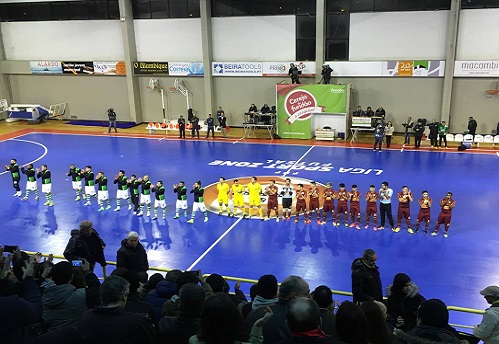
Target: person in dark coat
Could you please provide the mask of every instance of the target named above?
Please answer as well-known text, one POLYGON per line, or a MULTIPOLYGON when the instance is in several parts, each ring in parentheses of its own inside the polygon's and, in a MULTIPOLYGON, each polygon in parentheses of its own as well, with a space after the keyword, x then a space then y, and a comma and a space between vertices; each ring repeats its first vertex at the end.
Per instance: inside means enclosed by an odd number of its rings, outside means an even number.
POLYGON ((147 253, 143 246, 139 241, 139 237, 138 233, 134 231, 130 231, 125 239, 122 240, 120 249, 117 252, 117 268, 125 268, 128 270, 137 272, 140 278, 140 282, 145 283, 148 277, 147 272, 149 268, 147 253))
POLYGON ((413 329, 417 324, 416 312, 421 304, 425 299, 419 292, 418 286, 411 280, 409 276, 404 273, 399 273, 395 275, 392 285, 387 287, 387 306, 388 318, 387 320, 393 328, 397 328, 407 332, 413 329))
POLYGON ((468 133, 472 135, 473 135, 473 140, 476 133, 477 125, 477 124, 476 120, 472 117, 470 115, 468 123, 468 133))
POLYGON ((418 148, 420 147, 424 131, 424 127, 419 119, 416 125, 415 125, 413 129, 415 138, 415 147, 413 148, 418 148))
POLYGON ((164 316, 159 322, 158 330, 164 341, 173 344, 188 344, 190 336, 199 334, 201 330, 201 315, 206 299, 206 294, 204 288, 194 283, 188 283, 183 285, 179 293, 179 315, 175 316, 164 316))
POLYGON ((336 317, 334 313, 334 301, 332 297, 332 293, 330 288, 324 285, 320 285, 322 286, 317 287, 312 294, 313 295, 313 299, 319 307, 319 311, 321 320, 321 330, 327 335, 335 337, 336 335, 336 317))
POLYGON ((104 255, 104 248, 106 245, 94 228, 92 222, 85 220, 80 223, 79 230, 75 229, 71 231, 71 237, 64 252, 64 256, 68 261, 77 260, 83 258, 89 262, 92 272, 97 262, 104 268, 107 264, 104 255))
POLYGON ((395 339, 393 344, 402 344, 445 343, 458 344, 460 341, 457 335, 457 332, 448 325, 449 314, 446 306, 441 300, 435 299, 423 301, 417 313, 418 325, 409 332, 395 331, 395 339))
POLYGON ((380 105, 375 112, 375 117, 380 117, 385 118, 386 112, 384 108, 380 105))
POLYGON ((299 75, 300 73, 297 66, 296 67, 294 63, 290 63, 290 67, 288 71, 288 74, 291 78, 291 83, 294 84, 301 84, 300 80, 299 79, 299 75))
POLYGON ((438 136, 439 130, 439 123, 435 120, 433 119, 429 125, 429 129, 430 131, 429 136, 432 148, 436 148, 438 146, 437 143, 438 136))
POLYGON ((333 69, 328 64, 324 64, 322 67, 321 74, 325 85, 326 84, 330 84, 331 80, 331 74, 333 71, 333 69))
POLYGON ((351 266, 352 274, 351 273, 352 283, 353 303, 367 301, 383 301, 382 288, 379 271, 376 265, 377 256, 375 251, 371 249, 366 249, 361 257, 354 260, 351 266))
POLYGON ((342 343, 334 337, 325 334, 322 329, 320 312, 319 307, 313 300, 305 297, 299 297, 290 302, 287 310, 286 321, 291 333, 291 337, 282 340, 276 343, 283 344, 325 344, 342 343))

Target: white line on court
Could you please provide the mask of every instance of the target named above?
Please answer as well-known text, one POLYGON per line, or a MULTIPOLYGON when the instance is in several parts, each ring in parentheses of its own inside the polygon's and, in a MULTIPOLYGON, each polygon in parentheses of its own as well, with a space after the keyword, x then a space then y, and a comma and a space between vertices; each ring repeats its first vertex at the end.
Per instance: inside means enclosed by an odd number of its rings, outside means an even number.
POLYGON ((226 236, 243 218, 241 217, 224 232, 210 247, 201 254, 201 256, 196 259, 186 270, 187 271, 191 271, 208 253, 226 236))
MULTIPOLYGON (((5 141, 14 141, 25 142, 41 146, 44 150, 44 152, 41 156, 34 160, 30 162, 28 162, 22 165, 32 164, 38 161, 44 157, 48 152, 48 148, 44 145, 38 142, 34 141, 19 139, 11 139, 5 141)), ((0 175, 10 173, 10 171, 2 171, 4 172, 0 172, 0 175)))
POLYGON ((286 171, 281 175, 284 177, 289 174, 292 169, 310 152, 315 146, 311 146, 295 163, 286 171))

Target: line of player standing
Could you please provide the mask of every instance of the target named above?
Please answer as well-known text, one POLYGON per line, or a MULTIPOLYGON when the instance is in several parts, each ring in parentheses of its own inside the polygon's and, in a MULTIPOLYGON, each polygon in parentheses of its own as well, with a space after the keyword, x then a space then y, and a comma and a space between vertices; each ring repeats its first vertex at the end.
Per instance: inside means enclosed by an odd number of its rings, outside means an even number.
MULTIPOLYGON (((272 210, 278 223, 279 219, 278 197, 282 197, 282 221, 290 220, 292 203, 294 198, 296 202, 295 209, 295 223, 299 223, 299 215, 303 214, 305 224, 311 223, 313 214, 315 211, 317 223, 321 225, 326 224, 328 214, 331 214, 333 226, 340 226, 342 215, 344 216, 344 223, 346 227, 361 229, 360 224, 361 215, 360 206, 361 194, 356 185, 352 185, 351 191, 346 190, 345 184, 340 183, 337 191, 332 189, 332 182, 327 182, 325 190, 321 193, 315 182, 311 181, 309 189, 305 190, 303 184, 297 184, 296 191, 289 178, 285 179, 285 184, 279 188, 275 184, 275 180, 270 180, 268 186, 263 190, 256 177, 252 177, 251 182, 245 187, 236 179, 231 187, 225 182, 225 178, 221 177, 217 185, 219 209, 219 215, 222 214, 224 205, 232 218, 240 208, 244 218, 250 218, 252 214, 252 208, 257 208, 261 220, 269 220, 272 210), (260 195, 267 195, 267 216, 263 218, 260 195), (249 207, 246 212, 243 193, 249 193, 249 207), (232 196, 234 209, 230 209, 228 205, 230 196, 232 196), (322 199, 322 217, 320 204, 322 199)), ((398 202, 397 221, 397 226, 395 227, 391 211, 391 206, 393 190, 389 188, 387 182, 383 182, 381 188, 377 191, 375 185, 370 185, 370 190, 365 194, 366 206, 365 229, 370 227, 370 218, 373 217, 373 231, 383 230, 387 217, 393 232, 399 232, 402 219, 406 219, 407 229, 410 234, 418 233, 421 221, 425 224, 424 233, 427 235, 430 221, 430 209, 433 202, 426 190, 422 192, 421 198, 418 198, 419 210, 414 231, 411 226, 410 205, 413 200, 412 192, 405 185, 397 195, 398 202), (377 228, 378 200, 380 201, 381 226, 377 228)), ((436 236, 442 223, 445 227, 443 236, 447 238, 453 209, 455 204, 450 191, 440 201, 441 210, 432 236, 436 236)))

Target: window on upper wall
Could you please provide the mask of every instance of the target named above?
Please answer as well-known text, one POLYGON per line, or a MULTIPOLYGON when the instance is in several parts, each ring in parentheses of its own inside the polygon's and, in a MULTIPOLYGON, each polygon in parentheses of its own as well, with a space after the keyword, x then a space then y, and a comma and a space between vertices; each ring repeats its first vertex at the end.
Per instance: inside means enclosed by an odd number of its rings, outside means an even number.
POLYGON ((188 17, 196 18, 200 18, 200 0, 188 0, 187 3, 188 17))
POLYGON ((338 40, 334 41, 331 41, 327 44, 326 49, 326 61, 333 61, 338 60, 343 61, 348 60, 349 55, 348 50, 349 52, 349 41, 347 40, 338 40))
POLYGON ((70 18, 68 19, 77 20, 82 20, 89 19, 89 10, 88 3, 86 2, 81 2, 78 1, 74 2, 69 2, 67 3, 70 14, 69 13, 70 18))
POLYGON ((69 7, 67 3, 65 2, 52 2, 51 5, 53 20, 67 20, 71 19, 71 12, 69 7))
POLYGON ((374 10, 378 12, 385 11, 397 11, 398 9, 398 0, 375 0, 375 3, 374 10))
POLYGON ((399 10, 402 11, 422 11, 424 8, 424 0, 399 0, 399 10))
POLYGON ((160 19, 169 18, 169 10, 168 1, 160 0, 151 0, 150 3, 150 8, 151 18, 154 19, 160 19))
POLYGON ((326 18, 326 39, 325 56, 326 60, 348 60, 349 29, 350 14, 346 13, 339 13, 335 14, 328 14, 326 18))
POLYGON ((88 1, 89 17, 91 19, 108 19, 109 15, 108 9, 108 5, 107 1, 88 1))
POLYGON ((33 17, 34 17, 30 3, 20 3, 18 4, 8 4, 9 6, 8 12, 7 16, 13 21, 29 21, 34 20, 33 17))
POLYGON ((221 17, 232 16, 232 11, 231 0, 212 0, 211 5, 211 11, 212 17, 221 17))
POLYGON ((374 9, 374 1, 372 0, 350 0, 350 11, 353 12, 366 12, 373 11, 374 9))
POLYGON ((316 40, 314 39, 297 39, 296 42, 296 60, 299 61, 307 61, 315 60, 315 44, 316 40))
POLYGON ((151 17, 151 8, 150 1, 148 0, 133 0, 132 3, 133 18, 136 19, 150 19, 151 17))
POLYGON ((316 0, 296 0, 296 13, 297 15, 304 14, 315 15, 316 11, 316 0))
POLYGON ((296 60, 315 60, 315 41, 316 43, 315 34, 316 36, 315 18, 308 15, 296 15, 296 60))
POLYGON ((169 4, 170 18, 187 18, 188 16, 188 5, 186 0, 169 0, 169 4))
POLYGON ((476 8, 499 8, 499 0, 462 0, 461 3, 461 8, 465 9, 476 8))
POLYGON ((425 0, 425 9, 428 10, 448 10, 450 9, 451 1, 452 0, 425 0))
POLYGON ((326 13, 345 13, 349 12, 350 8, 350 0, 326 0, 326 13))
MULTIPOLYGON (((52 20, 52 17, 51 4, 42 2, 43 3, 32 3, 31 5, 32 13, 36 13, 34 20, 41 21, 47 21, 52 20)), ((0 12, 1 14, 1 9, 0 12)))
POLYGON ((275 5, 273 0, 253 0, 247 2, 251 3, 251 9, 252 15, 259 16, 269 16, 274 15, 275 9, 275 5))
POLYGON ((234 16, 248 16, 253 15, 252 10, 251 1, 243 0, 232 0, 231 4, 232 8, 232 12, 231 15, 234 16))
POLYGON ((120 19, 119 7, 118 0, 108 0, 109 19, 120 19))
POLYGON ((295 0, 275 0, 275 14, 278 15, 288 15, 295 14, 296 10, 296 7, 295 0))

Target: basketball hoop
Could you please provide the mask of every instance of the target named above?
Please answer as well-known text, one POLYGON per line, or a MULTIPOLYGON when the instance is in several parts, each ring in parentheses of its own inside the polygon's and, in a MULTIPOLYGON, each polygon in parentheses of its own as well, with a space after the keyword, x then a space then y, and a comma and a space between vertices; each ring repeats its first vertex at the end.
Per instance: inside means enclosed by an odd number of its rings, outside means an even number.
POLYGON ((499 92, 499 90, 489 89, 491 90, 487 90, 485 91, 486 95, 491 96, 497 95, 499 92))
POLYGON ((176 89, 176 87, 172 86, 170 87, 168 87, 170 93, 175 93, 176 89))

